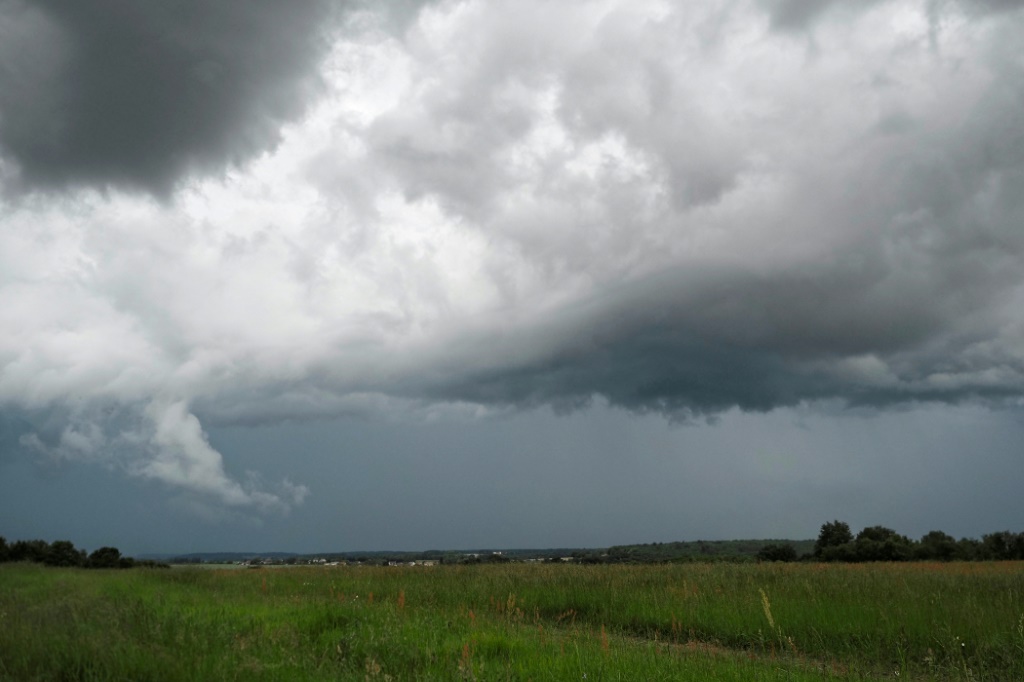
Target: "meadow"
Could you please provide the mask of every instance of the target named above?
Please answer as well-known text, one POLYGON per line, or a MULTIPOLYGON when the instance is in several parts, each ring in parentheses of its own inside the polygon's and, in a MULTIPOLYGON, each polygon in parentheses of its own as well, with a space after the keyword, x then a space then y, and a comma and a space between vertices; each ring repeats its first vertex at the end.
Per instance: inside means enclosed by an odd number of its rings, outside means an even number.
POLYGON ((538 565, 532 564, 419 567, 310 567, 215 570, 194 568, 83 571, 18 564, 0 566, 0 679, 5 680, 669 680, 1024 680, 1024 562, 979 563, 813 564, 538 565))

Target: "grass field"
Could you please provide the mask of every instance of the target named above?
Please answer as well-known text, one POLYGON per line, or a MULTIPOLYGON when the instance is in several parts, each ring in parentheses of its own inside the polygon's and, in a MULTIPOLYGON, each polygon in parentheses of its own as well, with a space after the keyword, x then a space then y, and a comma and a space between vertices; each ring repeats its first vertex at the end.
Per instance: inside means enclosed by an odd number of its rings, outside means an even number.
POLYGON ((0 680, 810 680, 833 679, 1024 680, 1024 563, 938 564, 697 564, 654 566, 508 565, 418 568, 331 567, 228 571, 193 569, 109 571, 50 569, 27 564, 0 566, 0 680))

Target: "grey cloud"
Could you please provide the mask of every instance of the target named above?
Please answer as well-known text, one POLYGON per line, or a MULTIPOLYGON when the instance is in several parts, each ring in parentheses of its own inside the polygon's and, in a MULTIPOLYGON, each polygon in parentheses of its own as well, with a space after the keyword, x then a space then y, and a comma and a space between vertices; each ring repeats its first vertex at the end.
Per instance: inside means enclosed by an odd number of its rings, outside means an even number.
POLYGON ((373 0, 352 0, 352 5, 375 14, 377 18, 388 31, 397 35, 403 34, 415 20, 424 6, 431 4, 431 0, 390 0, 384 4, 373 0))
POLYGON ((864 0, 855 3, 845 2, 841 0, 765 0, 765 5, 769 13, 772 27, 778 31, 787 32, 797 32, 810 29, 821 18, 831 12, 835 12, 841 15, 858 14, 876 5, 886 2, 886 0, 864 0))
POLYGON ((770 9, 773 26, 783 30, 805 29, 809 23, 833 5, 842 4, 834 0, 773 0, 768 3, 770 9))
POLYGON ((7 27, 0 51, 5 68, 0 71, 0 148, 19 166, 22 187, 121 186, 166 194, 189 172, 217 172, 272 147, 279 140, 281 124, 301 113, 317 88, 314 66, 328 44, 334 7, 328 0, 209 2, 202 0, 106 0, 84 3, 71 0, 42 0, 30 4, 17 0, 0 2, 0 24, 7 27))
POLYGON ((686 415, 710 415, 735 406, 748 410, 764 411, 808 401, 837 398, 851 405, 883 406, 912 401, 1017 400, 1024 394, 1024 343, 1019 312, 1024 241, 1021 237, 1024 154, 1010 161, 1002 145, 1000 163, 977 164, 979 148, 993 143, 987 117, 978 117, 976 138, 945 168, 909 168, 898 191, 906 203, 875 214, 892 228, 848 246, 831 262, 757 275, 743 270, 681 268, 660 273, 627 286, 602 289, 581 309, 565 309, 541 330, 509 331, 506 337, 475 339, 460 348, 468 357, 475 342, 515 358, 515 347, 528 344, 527 336, 549 334, 550 346, 528 358, 463 376, 439 389, 439 395, 463 400, 531 405, 549 402, 569 406, 584 404, 595 394, 628 409, 686 415))
POLYGON ((970 8, 975 8, 989 12, 997 12, 1018 10, 1024 7, 1022 0, 959 0, 966 6, 970 8))
MULTIPOLYGON (((966 304, 931 300, 931 296, 901 296, 862 274, 813 273, 759 279, 742 274, 718 275, 719 285, 681 273, 668 273, 616 293, 605 292, 585 311, 562 311, 559 321, 550 321, 551 347, 532 358, 459 376, 453 367, 452 381, 434 387, 436 397, 486 403, 531 406, 548 403, 564 408, 584 406, 596 395, 629 410, 661 412, 674 417, 712 416, 733 407, 754 411, 767 411, 804 402, 837 398, 851 405, 883 406, 912 401, 958 401, 977 397, 998 398, 1019 396, 1024 389, 1024 361, 995 385, 974 380, 966 351, 974 339, 959 339, 955 324, 971 316, 966 304), (937 374, 949 375, 952 381, 935 385, 927 380, 937 374)), ((513 331, 507 338, 475 339, 466 345, 483 344, 514 357, 514 347, 528 342, 513 331)), ((984 354, 973 359, 987 369, 1008 359, 984 354)), ((986 338, 997 331, 976 324, 972 332, 986 338)))
MULTIPOLYGON (((885 2, 885 0, 865 0, 855 3, 843 2, 839 0, 764 0, 764 4, 769 13, 772 27, 779 31, 788 32, 803 31, 813 27, 816 21, 831 11, 850 13, 859 13, 870 7, 885 2)), ((1024 3, 1019 0, 923 0, 928 6, 933 18, 950 6, 959 6, 970 12, 983 14, 1016 10, 1024 7, 1024 3)))

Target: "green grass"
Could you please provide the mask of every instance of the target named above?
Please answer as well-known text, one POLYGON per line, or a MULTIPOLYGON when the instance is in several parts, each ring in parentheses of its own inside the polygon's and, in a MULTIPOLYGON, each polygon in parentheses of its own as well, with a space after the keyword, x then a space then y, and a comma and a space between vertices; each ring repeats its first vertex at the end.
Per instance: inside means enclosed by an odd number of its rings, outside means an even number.
POLYGON ((512 565, 418 568, 305 568, 224 571, 183 568, 171 570, 87 571, 20 565, 0 565, 0 680, 549 680, 797 680, 894 678, 932 680, 1024 680, 1024 565, 1016 563, 971 564, 578 566, 574 565, 512 565))

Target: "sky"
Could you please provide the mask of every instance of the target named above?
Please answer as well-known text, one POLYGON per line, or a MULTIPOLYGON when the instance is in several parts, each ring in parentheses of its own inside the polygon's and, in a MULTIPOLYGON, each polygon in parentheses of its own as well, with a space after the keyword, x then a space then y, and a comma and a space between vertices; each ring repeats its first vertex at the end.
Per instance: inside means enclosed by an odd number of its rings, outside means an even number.
POLYGON ((87 550, 113 544, 127 553, 568 547, 701 539, 814 537, 825 521, 888 526, 914 538, 936 528, 960 537, 1024 527, 1024 192, 1024 3, 1019 0, 711 0, 697 4, 634 0, 372 2, 328 0, 0 0, 0 534, 11 539, 68 539, 87 550))

